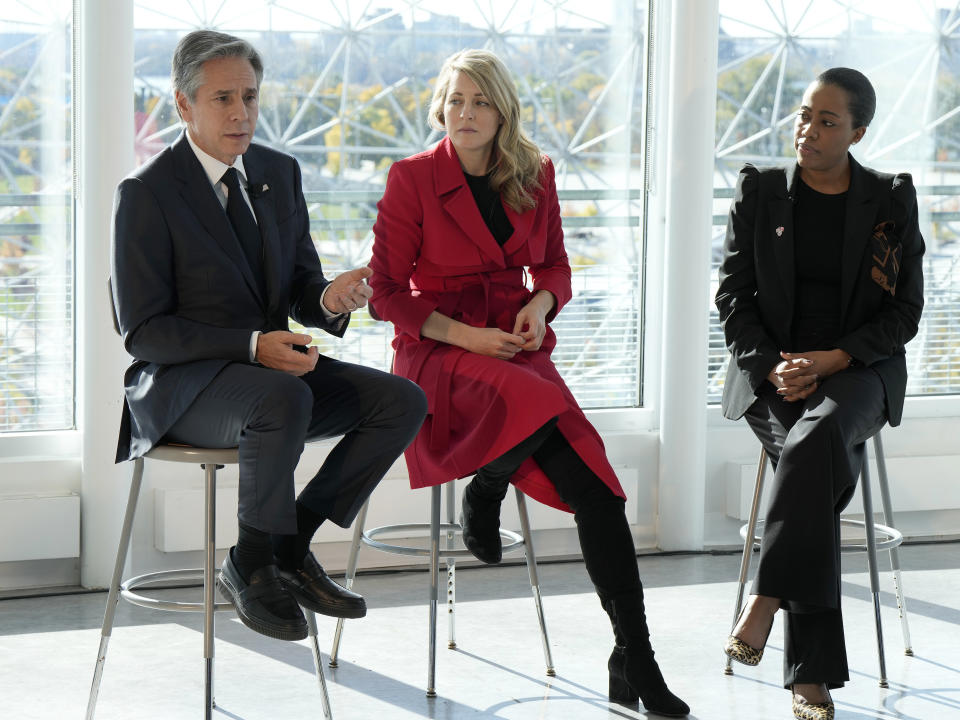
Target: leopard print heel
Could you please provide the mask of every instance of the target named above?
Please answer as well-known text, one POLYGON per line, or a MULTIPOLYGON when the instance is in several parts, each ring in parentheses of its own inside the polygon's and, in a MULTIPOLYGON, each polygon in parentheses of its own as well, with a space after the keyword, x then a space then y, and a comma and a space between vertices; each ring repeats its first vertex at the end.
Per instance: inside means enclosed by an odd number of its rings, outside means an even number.
POLYGON ((823 703, 809 703, 794 693, 792 696, 792 708, 794 716, 797 720, 834 720, 835 712, 834 704, 832 700, 828 700, 823 703))
POLYGON ((748 666, 755 666, 759 664, 763 656, 764 652, 764 648, 756 649, 732 635, 728 636, 724 649, 725 654, 733 660, 748 666))
MULTIPOLYGON (((773 620, 771 617, 771 625, 767 631, 767 635, 764 641, 764 645, 759 648, 755 648, 744 642, 733 634, 729 635, 724 646, 724 653, 733 660, 748 666, 755 666, 759 664, 763 657, 765 644, 772 628, 773 620)), ((734 624, 735 629, 747 607, 745 604, 741 609, 734 624)))

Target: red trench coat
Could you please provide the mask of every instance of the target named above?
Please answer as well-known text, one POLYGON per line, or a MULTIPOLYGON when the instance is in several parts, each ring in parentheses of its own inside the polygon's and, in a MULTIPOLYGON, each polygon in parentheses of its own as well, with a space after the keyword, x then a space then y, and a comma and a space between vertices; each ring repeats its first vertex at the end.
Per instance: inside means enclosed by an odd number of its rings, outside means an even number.
MULTIPOLYGON (((429 411, 422 428, 405 454, 412 488, 431 486, 470 475, 520 442, 553 417, 559 416, 558 428, 586 464, 620 497, 625 496, 606 455, 599 435, 582 412, 549 357, 557 339, 549 325, 539 351, 522 351, 509 361, 487 357, 420 336, 420 328, 433 310, 475 327, 496 327, 512 333, 516 315, 533 294, 525 285, 527 267, 533 280, 533 291, 548 290, 557 298, 548 323, 571 297, 570 267, 565 253, 553 166, 545 159, 535 208, 520 214, 503 205, 515 232, 501 249, 481 217, 450 140, 446 138, 434 149, 397 162, 391 168, 375 224, 371 310, 375 317, 395 323, 393 372, 419 384, 427 395, 429 411)), ((526 494, 546 504, 568 511, 550 482, 531 457, 511 479, 526 494)))

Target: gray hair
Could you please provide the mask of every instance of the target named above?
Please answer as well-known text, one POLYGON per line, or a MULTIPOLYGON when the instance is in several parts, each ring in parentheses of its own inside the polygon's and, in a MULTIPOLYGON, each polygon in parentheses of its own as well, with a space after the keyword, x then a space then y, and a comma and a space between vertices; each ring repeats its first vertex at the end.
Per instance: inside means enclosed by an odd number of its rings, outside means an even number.
POLYGON ((208 60, 230 57, 240 57, 249 61, 255 73, 258 90, 263 76, 263 63, 257 50, 248 42, 237 37, 211 30, 198 30, 189 33, 182 38, 177 45, 173 55, 171 75, 173 89, 180 92, 193 102, 203 79, 202 67, 208 60))

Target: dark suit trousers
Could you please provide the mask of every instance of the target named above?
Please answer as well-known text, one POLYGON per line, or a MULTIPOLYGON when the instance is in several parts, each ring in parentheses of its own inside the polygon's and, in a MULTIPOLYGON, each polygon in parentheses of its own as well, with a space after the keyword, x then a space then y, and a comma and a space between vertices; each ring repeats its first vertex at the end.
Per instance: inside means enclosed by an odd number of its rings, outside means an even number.
POLYGON ((209 447, 239 447, 240 462, 238 518, 246 525, 274 534, 296 534, 297 528, 295 505, 294 472, 306 441, 343 435, 298 498, 309 510, 347 528, 379 481, 415 436, 426 414, 426 401, 421 389, 409 380, 366 367, 338 361, 321 355, 314 370, 300 377, 252 364, 232 363, 224 367, 167 434, 167 440, 209 447))
POLYGON ((830 687, 840 687, 849 679, 840 606, 840 515, 853 496, 864 456, 864 444, 885 422, 884 388, 878 374, 863 367, 845 370, 825 379, 815 393, 802 402, 783 402, 771 384, 765 382, 757 401, 746 411, 746 420, 763 445, 775 467, 757 573, 752 592, 781 599, 784 611, 785 639, 784 684, 824 682, 830 687))

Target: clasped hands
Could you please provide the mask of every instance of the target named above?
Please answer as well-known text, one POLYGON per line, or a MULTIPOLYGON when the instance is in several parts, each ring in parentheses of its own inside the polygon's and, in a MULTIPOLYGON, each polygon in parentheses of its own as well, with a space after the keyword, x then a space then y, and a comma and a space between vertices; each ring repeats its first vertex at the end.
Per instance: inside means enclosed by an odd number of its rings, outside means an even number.
POLYGON ((517 314, 512 332, 508 333, 498 328, 470 328, 470 345, 465 348, 473 352, 510 361, 519 351, 534 351, 540 348, 546 333, 546 316, 555 302, 553 295, 547 291, 539 291, 517 314))
POLYGON ((850 355, 841 349, 825 351, 811 351, 794 353, 780 352, 782 361, 776 365, 766 378, 777 388, 777 392, 785 402, 793 402, 805 399, 815 392, 824 378, 849 367, 850 355))
MULTIPOLYGON (((316 347, 308 347, 312 340, 310 335, 285 331, 273 331, 260 334, 257 339, 256 360, 262 365, 298 376, 314 370, 320 353, 316 347)), ((331 313, 348 313, 366 306, 373 290, 364 282, 373 274, 369 267, 360 267, 340 274, 329 283, 323 296, 323 305, 331 313)))

